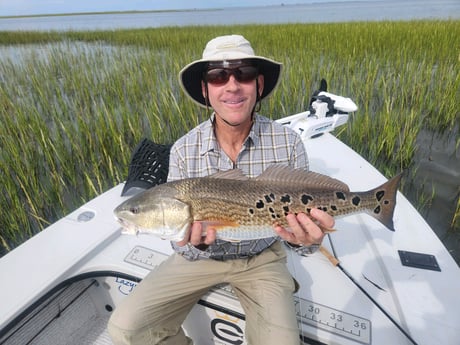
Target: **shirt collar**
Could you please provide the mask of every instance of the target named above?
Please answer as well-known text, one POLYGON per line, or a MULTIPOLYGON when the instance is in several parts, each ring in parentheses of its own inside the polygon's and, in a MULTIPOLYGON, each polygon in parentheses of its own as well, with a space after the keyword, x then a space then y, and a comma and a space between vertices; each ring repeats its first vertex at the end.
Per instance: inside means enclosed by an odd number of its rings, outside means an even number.
POLYGON ((214 132, 213 125, 215 114, 213 113, 209 119, 205 124, 202 130, 203 142, 203 144, 201 148, 200 155, 204 155, 208 152, 213 152, 217 150, 218 146, 217 139, 214 132))
POLYGON ((259 116, 258 114, 254 114, 254 122, 248 137, 248 139, 245 143, 250 144, 249 140, 253 142, 251 143, 256 147, 258 146, 259 142, 259 138, 260 128, 261 126, 259 116))
MULTIPOLYGON (((215 118, 215 114, 214 112, 206 123, 202 130, 203 140, 203 144, 199 155, 203 155, 209 152, 214 152, 218 150, 219 146, 214 132, 213 123, 215 118)), ((259 141, 260 124, 259 117, 256 113, 254 116, 254 122, 249 133, 248 137, 243 145, 247 146, 252 144, 257 147, 259 141)))

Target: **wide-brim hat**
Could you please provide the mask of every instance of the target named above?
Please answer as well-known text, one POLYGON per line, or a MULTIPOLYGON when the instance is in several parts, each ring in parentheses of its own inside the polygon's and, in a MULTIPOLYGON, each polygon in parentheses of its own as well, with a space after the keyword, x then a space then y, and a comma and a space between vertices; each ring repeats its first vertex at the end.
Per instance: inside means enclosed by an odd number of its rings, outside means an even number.
POLYGON ((210 62, 220 61, 243 60, 250 59, 258 67, 259 71, 264 77, 264 86, 261 99, 263 99, 270 95, 279 82, 282 64, 265 57, 255 55, 254 51, 249 41, 240 35, 228 35, 217 37, 208 42, 203 52, 202 59, 194 61, 186 66, 180 71, 179 76, 180 84, 188 96, 194 101, 201 106, 206 106, 206 101, 202 93, 202 86, 203 74, 210 62))

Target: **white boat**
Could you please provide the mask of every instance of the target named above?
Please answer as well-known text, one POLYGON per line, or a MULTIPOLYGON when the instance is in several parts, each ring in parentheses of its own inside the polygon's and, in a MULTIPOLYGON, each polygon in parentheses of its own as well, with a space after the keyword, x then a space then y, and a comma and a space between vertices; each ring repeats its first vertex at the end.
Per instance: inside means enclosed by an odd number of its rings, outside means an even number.
MULTIPOLYGON (((324 239, 324 247, 341 262, 336 266, 320 251, 306 258, 288 251, 288 267, 300 285, 296 300, 301 340, 306 344, 359 344, 386 345, 390 344, 451 345, 460 343, 460 269, 433 231, 405 197, 398 192, 394 221, 395 232, 390 231, 377 221, 365 214, 350 215, 336 220, 336 232, 324 239)), ((125 185, 121 183, 59 220, 0 259, 0 344, 47 344, 111 344, 106 325, 112 311, 147 273, 173 252, 168 242, 151 235, 123 235, 112 210, 128 197, 120 195, 125 185)), ((309 156, 311 169, 343 181, 354 191, 371 189, 387 179, 359 155, 328 132, 347 121, 349 111, 354 111, 346 99, 324 94, 335 99, 335 114, 326 114, 320 99, 316 101, 315 118, 310 111, 279 120, 302 134, 309 156)), ((199 345, 221 344, 226 345, 244 344, 244 313, 230 286, 224 285, 213 289, 198 302, 184 323, 185 332, 199 345)))

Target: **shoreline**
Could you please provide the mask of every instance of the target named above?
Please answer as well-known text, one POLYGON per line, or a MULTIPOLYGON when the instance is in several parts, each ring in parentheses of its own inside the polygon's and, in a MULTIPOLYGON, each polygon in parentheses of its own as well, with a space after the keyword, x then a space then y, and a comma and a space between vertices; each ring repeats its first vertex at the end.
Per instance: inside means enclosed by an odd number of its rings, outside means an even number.
POLYGON ((0 16, 0 19, 7 19, 26 18, 49 17, 58 17, 79 16, 94 15, 129 14, 167 13, 185 12, 202 11, 204 12, 209 11, 217 11, 226 9, 224 8, 210 8, 208 9, 180 9, 176 10, 172 9, 166 10, 140 10, 118 11, 114 11, 92 12, 84 12, 62 13, 36 14, 24 15, 20 15, 0 16))
POLYGON ((263 25, 272 24, 313 23, 317 24, 328 23, 336 23, 386 21, 437 20, 445 21, 460 19, 460 2, 453 0, 440 0, 435 3, 429 0, 410 0, 402 2, 396 0, 332 1, 326 2, 317 2, 296 4, 216 8, 198 9, 200 8, 184 9, 83 12, 48 14, 39 14, 19 16, 0 16, 0 31, 86 31, 167 27, 220 26, 255 24, 263 25))
POLYGON ((4 16, 0 15, 0 19, 19 18, 51 17, 77 16, 86 15, 97 15, 120 14, 132 14, 165 13, 188 12, 194 12, 198 11, 202 12, 217 11, 222 11, 230 9, 248 10, 284 7, 282 8, 294 7, 298 7, 312 5, 323 5, 347 3, 351 4, 354 3, 379 2, 385 2, 385 0, 357 0, 353 1, 335 1, 321 2, 313 1, 309 3, 285 4, 258 6, 232 6, 226 7, 204 8, 193 8, 171 9, 158 9, 142 10, 98 11, 59 13, 42 13, 22 15, 12 15, 4 16))

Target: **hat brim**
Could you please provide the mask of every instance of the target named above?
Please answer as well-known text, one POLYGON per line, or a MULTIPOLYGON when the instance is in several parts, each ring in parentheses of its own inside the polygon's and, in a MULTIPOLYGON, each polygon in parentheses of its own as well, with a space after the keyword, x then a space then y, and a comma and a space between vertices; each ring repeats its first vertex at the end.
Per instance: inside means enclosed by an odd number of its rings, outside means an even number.
MULTIPOLYGON (((202 81, 203 73, 209 62, 214 61, 221 61, 219 60, 202 59, 193 62, 184 67, 179 74, 179 79, 181 86, 187 95, 195 102, 202 107, 206 107, 206 101, 202 93, 202 81)), ((264 76, 264 86, 261 99, 263 99, 270 95, 279 83, 282 69, 282 64, 267 58, 258 56, 245 56, 241 59, 249 59, 255 61, 259 69, 259 73, 264 76)))

